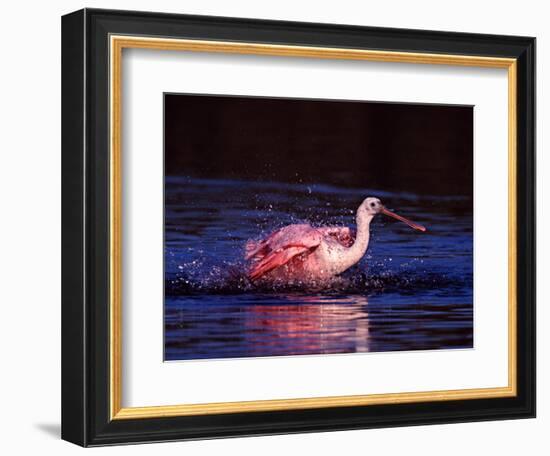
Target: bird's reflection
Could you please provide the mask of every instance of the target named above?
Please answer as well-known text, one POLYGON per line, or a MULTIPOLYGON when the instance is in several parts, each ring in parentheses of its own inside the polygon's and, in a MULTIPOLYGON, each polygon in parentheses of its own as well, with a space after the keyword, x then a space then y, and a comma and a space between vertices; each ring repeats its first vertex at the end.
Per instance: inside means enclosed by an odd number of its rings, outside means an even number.
POLYGON ((320 295, 298 296, 290 294, 281 297, 282 303, 287 300, 288 304, 272 305, 256 305, 247 314, 245 322, 250 357, 261 355, 267 351, 287 354, 369 352, 369 321, 367 309, 368 301, 365 296, 333 296, 320 295), (294 304, 298 298, 301 305, 294 304))

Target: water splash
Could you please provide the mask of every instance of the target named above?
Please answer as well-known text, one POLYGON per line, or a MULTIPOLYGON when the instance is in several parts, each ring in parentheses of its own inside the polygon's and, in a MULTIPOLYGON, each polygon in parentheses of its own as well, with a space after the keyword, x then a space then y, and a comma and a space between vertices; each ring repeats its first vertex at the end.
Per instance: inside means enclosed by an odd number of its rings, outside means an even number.
POLYGON ((444 274, 422 271, 395 272, 390 270, 365 271, 358 267, 354 267, 342 275, 320 282, 283 281, 277 282, 253 282, 247 277, 245 264, 241 263, 227 263, 204 270, 199 267, 198 263, 194 263, 182 268, 181 272, 166 280, 165 285, 165 295, 170 296, 180 296, 199 293, 212 294, 244 294, 248 293, 313 292, 370 294, 384 292, 421 292, 422 290, 447 289, 451 288, 460 289, 467 285, 471 278, 465 278, 457 279, 444 274))

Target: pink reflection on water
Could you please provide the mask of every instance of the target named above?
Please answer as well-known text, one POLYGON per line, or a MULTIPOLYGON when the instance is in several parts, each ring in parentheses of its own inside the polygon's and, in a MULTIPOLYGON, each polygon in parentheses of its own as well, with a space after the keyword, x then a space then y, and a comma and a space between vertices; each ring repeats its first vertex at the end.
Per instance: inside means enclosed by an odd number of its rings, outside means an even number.
MULTIPOLYGON (((254 306, 247 315, 245 321, 250 357, 265 352, 266 347, 282 354, 290 355, 298 353, 332 353, 365 352, 369 351, 369 320, 366 308, 369 300, 363 296, 344 297, 316 296, 307 296, 299 295, 300 305, 290 304, 254 306)), ((281 300, 294 301, 299 297, 295 295, 281 296, 281 300)))

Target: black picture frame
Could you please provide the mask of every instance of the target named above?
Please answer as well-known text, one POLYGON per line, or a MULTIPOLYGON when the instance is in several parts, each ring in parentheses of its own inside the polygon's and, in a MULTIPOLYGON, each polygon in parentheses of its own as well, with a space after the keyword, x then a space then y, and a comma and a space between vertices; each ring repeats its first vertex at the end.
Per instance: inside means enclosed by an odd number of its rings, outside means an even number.
POLYGON ((386 427, 535 417, 535 38, 351 26, 91 9, 85 9, 64 16, 62 20, 62 391, 62 438, 81 446, 93 446, 129 443, 386 427), (113 34, 310 46, 517 58, 517 219, 517 361, 517 395, 513 397, 275 411, 232 413, 213 415, 116 420, 110 420, 109 278, 109 37, 113 34))

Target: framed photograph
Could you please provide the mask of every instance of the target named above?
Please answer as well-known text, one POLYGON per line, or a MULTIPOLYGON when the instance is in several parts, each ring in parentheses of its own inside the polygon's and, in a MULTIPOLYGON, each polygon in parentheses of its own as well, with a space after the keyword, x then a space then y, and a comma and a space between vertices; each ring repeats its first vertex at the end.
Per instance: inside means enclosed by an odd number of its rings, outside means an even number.
POLYGON ((535 417, 535 38, 86 9, 62 17, 62 175, 63 179, 62 438, 82 446, 535 417))

